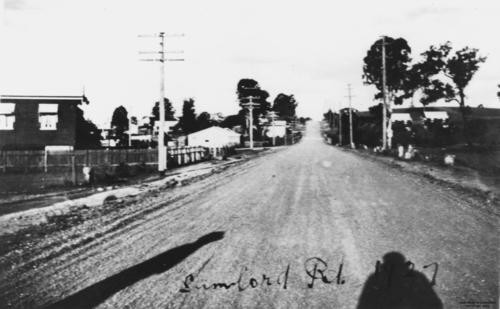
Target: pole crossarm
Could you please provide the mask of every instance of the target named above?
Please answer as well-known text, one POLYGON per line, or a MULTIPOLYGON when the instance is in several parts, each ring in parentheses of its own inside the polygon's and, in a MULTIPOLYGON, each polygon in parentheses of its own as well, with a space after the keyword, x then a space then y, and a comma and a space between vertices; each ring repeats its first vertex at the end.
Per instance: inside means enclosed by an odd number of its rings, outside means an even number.
POLYGON ((250 106, 254 107, 259 106, 261 105, 257 103, 253 103, 253 102, 251 103, 242 103, 241 106, 246 107, 250 107, 250 106))

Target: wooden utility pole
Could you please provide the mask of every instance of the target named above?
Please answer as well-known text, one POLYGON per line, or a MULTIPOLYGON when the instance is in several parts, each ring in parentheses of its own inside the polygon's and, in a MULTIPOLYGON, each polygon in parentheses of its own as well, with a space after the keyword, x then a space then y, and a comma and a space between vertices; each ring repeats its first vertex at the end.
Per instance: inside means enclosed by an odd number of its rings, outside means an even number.
POLYGON ((339 109, 339 146, 342 146, 342 107, 340 104, 339 109))
POLYGON ((347 95, 349 102, 349 126, 350 146, 351 148, 355 148, 353 140, 353 130, 352 107, 352 101, 351 86, 352 85, 348 84, 348 97, 347 95))
POLYGON ((158 145, 158 170, 160 174, 164 174, 167 168, 167 148, 165 144, 164 137, 165 115, 165 106, 164 102, 165 94, 165 49, 165 35, 164 31, 159 33, 160 43, 159 59, 160 65, 160 81, 159 104, 159 122, 158 145))
POLYGON ((128 130, 128 147, 131 148, 132 142, 132 138, 131 140, 132 135, 131 130, 131 117, 129 117, 128 122, 129 129, 128 130))
POLYGON ((184 61, 184 59, 165 59, 165 37, 184 36, 183 34, 177 35, 165 35, 165 32, 161 32, 156 35, 141 35, 138 37, 154 37, 159 38, 160 47, 159 51, 147 52, 138 52, 141 54, 157 54, 160 56, 158 58, 150 59, 141 59, 141 61, 155 61, 160 62, 160 80, 159 105, 159 118, 158 141, 158 170, 161 175, 165 174, 167 167, 167 147, 164 140, 165 124, 165 106, 164 102, 165 98, 165 61, 184 61))
POLYGON ((259 106, 261 104, 253 102, 254 97, 250 96, 246 98, 250 101, 248 103, 244 103, 240 105, 248 109, 249 113, 249 123, 250 121, 249 128, 250 148, 251 149, 253 149, 253 109, 255 106, 259 106))
POLYGON ((386 52, 385 47, 386 45, 385 40, 385 36, 382 36, 382 47, 381 45, 382 53, 382 82, 383 104, 383 111, 382 132, 383 136, 382 137, 382 149, 385 150, 387 149, 387 105, 386 82, 386 52))
POLYGON ((132 144, 132 125, 132 117, 131 108, 129 108, 128 115, 128 147, 131 148, 132 144))

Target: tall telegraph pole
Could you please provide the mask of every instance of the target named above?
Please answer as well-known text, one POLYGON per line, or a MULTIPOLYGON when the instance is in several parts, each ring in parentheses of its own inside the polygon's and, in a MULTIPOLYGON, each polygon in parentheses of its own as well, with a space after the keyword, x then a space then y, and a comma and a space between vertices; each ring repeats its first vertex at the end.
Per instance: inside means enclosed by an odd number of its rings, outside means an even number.
POLYGON ((339 108, 339 146, 342 146, 342 134, 343 136, 342 131, 342 106, 340 103, 339 108))
MULTIPOLYGON (((158 35, 142 35, 139 37, 155 37, 159 38, 160 47, 159 51, 149 52, 139 52, 142 54, 157 54, 160 56, 158 58, 150 59, 140 59, 143 61, 156 61, 160 62, 160 79, 159 104, 159 118, 158 141, 158 169, 159 173, 163 175, 167 168, 167 147, 164 140, 165 124, 165 106, 164 102, 165 96, 165 61, 184 61, 184 59, 165 59, 165 36, 166 38, 165 32, 159 32, 158 35)), ((182 34, 178 35, 168 35, 169 37, 174 36, 185 36, 182 34)), ((173 52, 176 53, 183 53, 181 52, 173 52)))
POLYGON ((165 145, 164 137, 165 115, 165 105, 164 103, 165 93, 165 35, 164 31, 159 33, 160 43, 159 59, 160 65, 160 80, 159 105, 159 117, 160 125, 159 123, 158 146, 158 170, 160 174, 164 174, 167 167, 167 148, 165 145))
POLYGON ((249 113, 249 123, 250 121, 249 128, 250 148, 251 149, 253 149, 253 109, 255 106, 259 106, 259 103, 257 103, 253 102, 254 97, 250 96, 246 98, 250 101, 247 103, 243 103, 240 105, 248 109, 249 113))
POLYGON ((386 52, 385 47, 386 45, 385 40, 385 36, 383 36, 382 39, 382 47, 381 45, 382 53, 382 82, 383 104, 383 111, 382 132, 383 136, 382 137, 382 149, 385 150, 387 149, 387 105, 386 82, 386 52))

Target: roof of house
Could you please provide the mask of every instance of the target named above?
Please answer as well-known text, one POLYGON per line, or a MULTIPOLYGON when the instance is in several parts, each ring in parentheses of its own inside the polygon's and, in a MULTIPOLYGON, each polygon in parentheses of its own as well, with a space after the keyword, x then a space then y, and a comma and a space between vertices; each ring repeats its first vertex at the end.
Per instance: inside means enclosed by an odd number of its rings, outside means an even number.
MULTIPOLYGON (((461 122, 462 120, 461 112, 459 107, 437 106, 428 106, 428 107, 398 108, 394 108, 391 113, 416 113, 420 114, 424 117, 424 112, 438 112, 438 111, 447 113, 451 121, 456 121, 461 122)), ((500 108, 491 108, 475 107, 471 107, 471 113, 466 116, 470 119, 500 119, 500 108)))
POLYGON ((445 111, 424 111, 425 118, 430 119, 448 119, 449 117, 448 113, 445 111))
POLYGON ((391 120, 392 122, 399 121, 407 122, 408 121, 412 121, 412 119, 409 113, 393 113, 391 116, 391 120))
POLYGON ((26 95, 0 95, 0 103, 25 103, 29 102, 44 103, 72 103, 74 104, 89 103, 88 99, 84 95, 76 96, 48 96, 26 95))
POLYGON ((198 135, 203 134, 218 133, 235 136, 240 136, 240 134, 232 130, 227 128, 222 128, 217 126, 213 126, 190 134, 188 136, 198 135))

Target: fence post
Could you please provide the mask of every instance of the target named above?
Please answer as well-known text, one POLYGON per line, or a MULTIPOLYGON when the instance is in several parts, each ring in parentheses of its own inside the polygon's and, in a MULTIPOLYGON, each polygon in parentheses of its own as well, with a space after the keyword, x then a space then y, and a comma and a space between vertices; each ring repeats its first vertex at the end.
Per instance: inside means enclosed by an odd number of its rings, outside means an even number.
POLYGON ((71 163, 72 181, 75 186, 77 183, 76 166, 76 161, 74 152, 71 156, 71 163))
POLYGON ((44 172, 47 173, 48 171, 48 152, 46 148, 44 151, 44 172))

